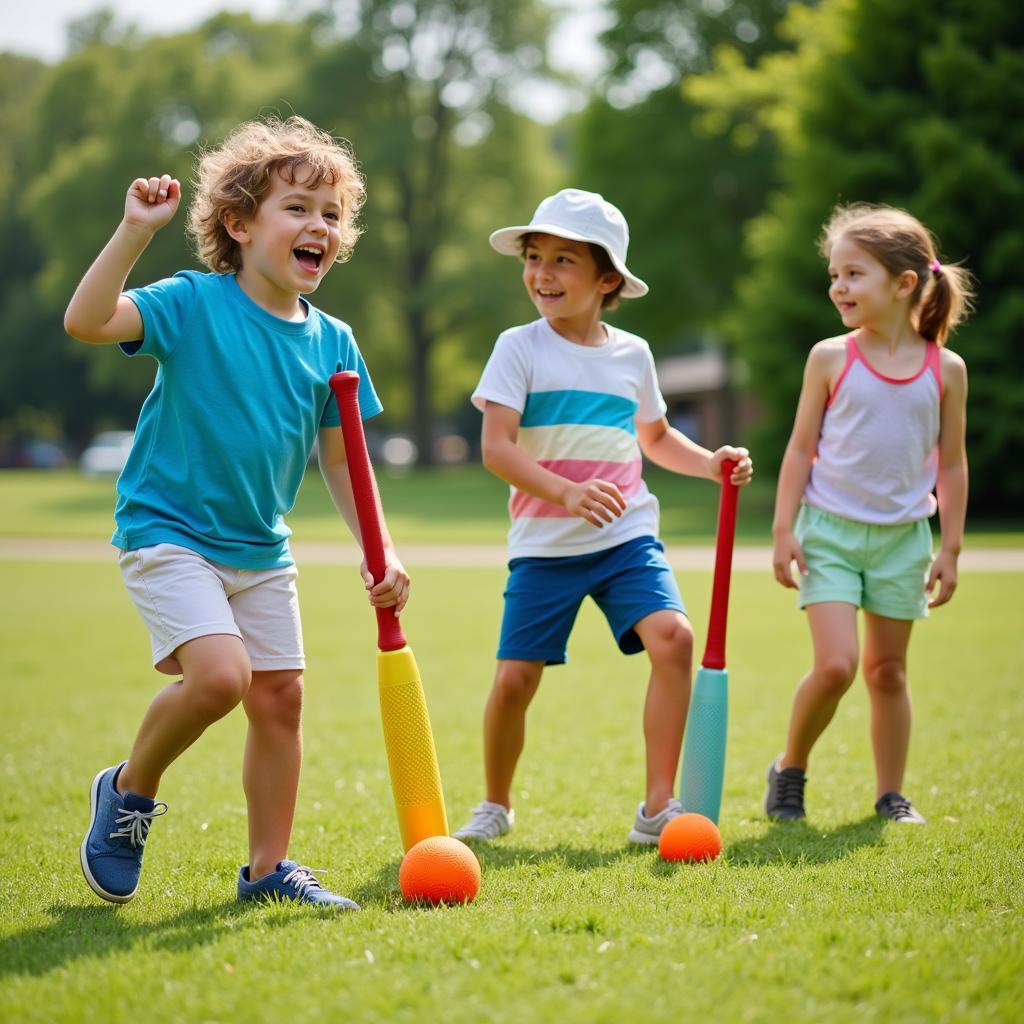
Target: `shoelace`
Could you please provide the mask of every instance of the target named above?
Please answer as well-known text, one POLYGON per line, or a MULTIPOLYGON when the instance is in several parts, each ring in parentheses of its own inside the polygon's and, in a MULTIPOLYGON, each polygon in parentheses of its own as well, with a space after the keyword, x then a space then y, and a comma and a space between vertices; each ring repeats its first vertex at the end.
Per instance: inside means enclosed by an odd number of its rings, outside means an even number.
POLYGON ((885 800, 883 807, 887 814, 895 820, 905 817, 912 817, 912 806, 910 801, 904 797, 892 797, 885 800))
POLYGON ((127 839, 132 847, 144 846, 146 842, 153 819, 166 813, 168 808, 167 803, 159 802, 154 805, 153 810, 148 812, 136 810, 130 811, 122 807, 121 812, 115 819, 115 823, 120 827, 109 835, 109 839, 127 839))
MULTIPOLYGON (((298 895, 304 895, 307 890, 324 888, 315 876, 313 869, 306 866, 298 866, 285 875, 282 882, 286 885, 293 881, 298 895)), ((325 873, 323 869, 317 869, 321 873, 325 873)))
POLYGON ((806 779, 802 776, 788 775, 784 772, 780 772, 777 779, 779 804, 786 806, 801 807, 806 779))

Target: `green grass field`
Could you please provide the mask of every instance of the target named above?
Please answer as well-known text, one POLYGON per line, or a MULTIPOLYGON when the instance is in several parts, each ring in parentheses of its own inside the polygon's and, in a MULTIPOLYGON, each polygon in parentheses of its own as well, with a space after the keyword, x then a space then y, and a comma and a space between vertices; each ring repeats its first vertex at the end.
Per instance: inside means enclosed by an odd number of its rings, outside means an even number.
MULTIPOLYGON (((148 666, 148 643, 111 558, 105 562, 0 562, 0 706, 3 712, 2 864, 6 883, 0 891, 0 1019, 14 1021, 539 1021, 1017 1021, 1024 1001, 1021 913, 1024 888, 1024 709, 1019 648, 1008 615, 1024 601, 1024 574, 965 574, 955 602, 918 627, 910 658, 916 719, 907 789, 931 821, 925 829, 884 826, 874 818, 866 697, 856 686, 815 752, 806 825, 772 826, 759 813, 765 765, 781 746, 793 688, 809 657, 806 627, 790 596, 763 573, 735 574, 730 627, 731 716, 721 858, 707 866, 670 866, 624 842, 644 783, 640 718, 646 679, 644 660, 619 656, 596 609, 585 607, 572 640, 569 666, 550 671, 531 712, 527 747, 517 781, 518 829, 480 854, 484 886, 467 907, 424 909, 404 906, 396 884, 401 851, 391 798, 377 707, 372 618, 353 568, 305 565, 299 578, 307 645, 306 758, 292 853, 303 863, 329 869, 324 882, 362 902, 362 914, 327 918, 295 907, 239 908, 233 900, 235 871, 245 856, 245 813, 239 773, 245 722, 240 711, 213 727, 168 773, 161 795, 171 810, 154 825, 140 896, 123 908, 103 904, 87 889, 77 862, 93 774, 126 754, 143 711, 161 680, 148 666)), ((424 677, 453 828, 482 795, 480 716, 491 677, 503 574, 498 568, 419 568, 405 623, 424 677)), ((467 470, 425 482, 417 477, 383 481, 393 529, 404 540, 501 542, 501 488, 467 470), (456 531, 442 514, 457 497, 465 514, 456 531)), ((0 475, 8 535, 106 537, 112 485, 63 474, 0 475)), ((293 524, 300 538, 340 536, 319 488, 307 487, 293 524)), ((710 574, 682 573, 680 581, 699 637, 705 629, 710 574)))
MULTIPOLYGON (((239 713, 216 725, 171 769, 162 794, 172 810, 154 826, 140 896, 120 909, 93 898, 80 875, 76 854, 88 813, 87 787, 95 771, 124 755, 158 679, 147 665, 148 645, 112 561, 97 564, 11 563, 2 566, 3 888, 0 897, 0 1005, 10 1021, 536 1021, 1017 1020, 1024 997, 1021 909, 1024 878, 1021 660, 1006 615, 1024 599, 1022 577, 997 573, 966 578, 954 605, 920 627, 911 653, 917 723, 907 788, 932 821, 926 829, 883 827, 873 817, 865 694, 853 691, 820 745, 811 775, 809 825, 772 826, 759 813, 763 768, 781 744, 792 686, 808 655, 803 622, 788 596, 760 574, 737 574, 732 605, 730 750, 722 822, 726 851, 710 866, 669 866, 624 842, 642 786, 640 714, 646 676, 642 659, 619 657, 594 609, 583 610, 567 667, 551 671, 532 709, 528 744, 518 780, 519 828, 482 854, 483 891, 467 908, 415 909, 403 905, 396 885, 400 853, 378 720, 371 620, 352 569, 306 566, 300 580, 308 647, 306 761, 293 851, 304 863, 331 869, 325 880, 363 903, 364 913, 329 919, 293 908, 239 909, 232 900, 234 874, 245 850, 245 817, 239 775, 243 722, 239 713)), ((450 815, 459 820, 481 795, 479 718, 490 675, 502 577, 498 569, 421 570, 406 621, 426 683, 450 815)), ((709 575, 681 579, 697 627, 703 630, 709 575)))
MULTIPOLYGON (((478 466, 460 466, 430 472, 378 475, 390 530, 400 541, 503 544, 507 527, 507 486, 478 466)), ((50 472, 0 471, 0 497, 3 503, 6 536, 108 538, 113 529, 114 479, 87 479, 74 470, 50 472)), ((718 491, 706 481, 685 478, 649 467, 644 476, 660 500, 662 536, 670 543, 712 543, 718 491)), ((298 538, 320 541, 343 538, 344 529, 316 469, 309 473, 289 520, 298 538)), ((769 544, 775 481, 759 477, 743 493, 737 534, 739 543, 769 544)), ((970 520, 967 526, 972 546, 1024 545, 1024 521, 988 522, 970 520)))
MULTIPOLYGON (((507 527, 507 486, 478 466, 462 466, 427 473, 378 474, 391 532, 405 540, 503 544, 507 527)), ((20 471, 0 473, 0 491, 3 495, 8 534, 36 537, 107 537, 113 528, 114 484, 113 478, 89 479, 73 470, 45 473, 20 471)), ((692 538, 706 539, 715 522, 716 489, 704 481, 688 480, 662 473, 655 486, 662 499, 665 533, 675 539, 692 538)), ((309 474, 289 521, 297 536, 311 540, 328 540, 342 538, 344 529, 316 469, 309 474)), ((771 496, 763 488, 746 494, 743 527, 749 536, 764 535, 771 496)))

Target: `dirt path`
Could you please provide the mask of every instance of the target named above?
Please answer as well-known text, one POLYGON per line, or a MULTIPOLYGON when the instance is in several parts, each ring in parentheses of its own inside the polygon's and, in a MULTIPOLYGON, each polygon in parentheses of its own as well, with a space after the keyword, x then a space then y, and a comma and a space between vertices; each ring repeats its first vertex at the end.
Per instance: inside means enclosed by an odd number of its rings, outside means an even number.
MULTIPOLYGON (((0 542, 0 561, 58 560, 88 562, 113 560, 116 551, 108 544, 99 540, 78 539, 2 538, 0 542)), ((407 565, 501 567, 506 561, 505 548, 499 545, 462 545, 439 543, 435 544, 406 544, 401 547, 401 555, 407 565)), ((1024 548, 968 548, 960 557, 960 571, 1024 572, 1024 548)), ((327 564, 348 565, 357 564, 360 558, 358 549, 352 544, 310 541, 293 543, 293 552, 298 564, 327 564)), ((666 549, 674 569, 709 570, 713 567, 714 550, 712 546, 673 545, 666 549)), ((737 546, 734 555, 734 568, 739 571, 770 571, 770 548, 737 546)))

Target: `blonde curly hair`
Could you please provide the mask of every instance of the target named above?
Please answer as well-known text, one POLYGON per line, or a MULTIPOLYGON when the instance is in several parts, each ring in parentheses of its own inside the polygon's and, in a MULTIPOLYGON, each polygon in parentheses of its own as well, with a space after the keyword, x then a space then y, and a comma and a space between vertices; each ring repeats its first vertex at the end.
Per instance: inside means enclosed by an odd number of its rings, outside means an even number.
POLYGON ((198 258, 215 273, 237 272, 241 267, 241 250, 224 226, 225 217, 230 214, 252 217, 272 187, 275 173, 291 184, 297 182, 314 189, 324 183, 341 186, 341 245, 336 262, 347 260, 361 231, 356 218, 365 198, 365 184, 349 144, 337 140, 301 116, 292 116, 283 121, 275 117, 245 122, 234 129, 219 146, 201 153, 193 183, 195 194, 189 212, 187 230, 194 239, 198 258))

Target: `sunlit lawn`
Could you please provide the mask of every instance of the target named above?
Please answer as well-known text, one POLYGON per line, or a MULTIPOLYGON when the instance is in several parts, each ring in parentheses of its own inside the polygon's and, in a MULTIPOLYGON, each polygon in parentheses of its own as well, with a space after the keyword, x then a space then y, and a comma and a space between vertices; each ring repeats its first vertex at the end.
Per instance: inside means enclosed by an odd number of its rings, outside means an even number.
MULTIPOLYGON (((866 700, 860 687, 844 702, 812 765, 807 826, 771 826, 760 814, 763 769, 782 741, 792 689, 808 658, 804 624, 791 599, 762 574, 738 573, 732 601, 730 750, 722 822, 726 851, 709 866, 674 867, 624 842, 643 784, 640 718, 645 682, 644 660, 619 656, 593 608, 584 609, 566 667, 550 671, 535 703, 517 789, 519 825, 508 838, 481 852, 483 891, 470 906, 426 911, 403 906, 396 883, 400 852, 379 728, 371 621, 352 568, 305 565, 300 580, 308 653, 305 768, 293 852, 365 906, 362 913, 331 920, 290 908, 240 910, 233 902, 234 874, 245 853, 245 819, 239 772, 244 723, 237 713, 211 729, 168 773, 162 794, 171 811, 154 826, 140 895, 121 909, 103 904, 88 891, 76 863, 93 773, 124 755, 158 680, 147 664, 148 644, 111 561, 0 563, 0 705, 3 709, 2 886, 0 899, 0 1015, 4 1021, 668 1021, 1015 1021, 1024 1002, 1021 914, 1024 888, 1024 697, 1019 649, 1007 616, 1024 602, 1024 576, 970 574, 952 606, 919 627, 912 652, 916 723, 907 789, 932 822, 924 829, 884 827, 873 817, 866 700)), ((481 796, 480 716, 491 672, 503 574, 495 568, 426 569, 418 572, 416 600, 404 619, 425 679, 450 816, 456 823, 481 796)), ((703 635, 709 575, 680 576, 698 633, 703 635)))
MULTIPOLYGON (((507 487, 476 464, 407 474, 378 473, 389 528, 399 541, 489 544, 503 544, 507 525, 507 487)), ((108 538, 113 528, 114 482, 112 478, 89 479, 74 470, 50 472, 0 471, 0 499, 6 536, 108 538)), ((649 467, 644 476, 660 500, 662 534, 669 543, 711 543, 716 518, 717 489, 707 481, 684 478, 649 467)), ((343 538, 344 529, 316 469, 309 472, 289 521, 298 539, 331 540, 343 538)), ((742 492, 737 532, 739 543, 769 544, 775 481, 761 476, 742 492)), ((972 519, 968 522, 970 544, 976 546, 1024 545, 1024 519, 996 523, 972 519)))
MULTIPOLYGON (((378 475, 389 526, 396 537, 410 541, 428 541, 502 544, 507 526, 507 486, 478 466, 463 466, 409 474, 382 472, 378 475)), ((41 536, 108 537, 113 527, 114 482, 112 478, 89 479, 73 470, 54 472, 0 472, 0 489, 8 535, 41 536)), ((664 527, 669 537, 706 539, 715 522, 716 487, 704 481, 685 480, 656 472, 657 484, 651 483, 662 500, 664 527)), ((313 540, 339 539, 344 529, 316 469, 309 472, 289 521, 298 538, 313 540)), ((747 494, 741 528, 749 536, 764 535, 767 492, 761 487, 747 494)))

